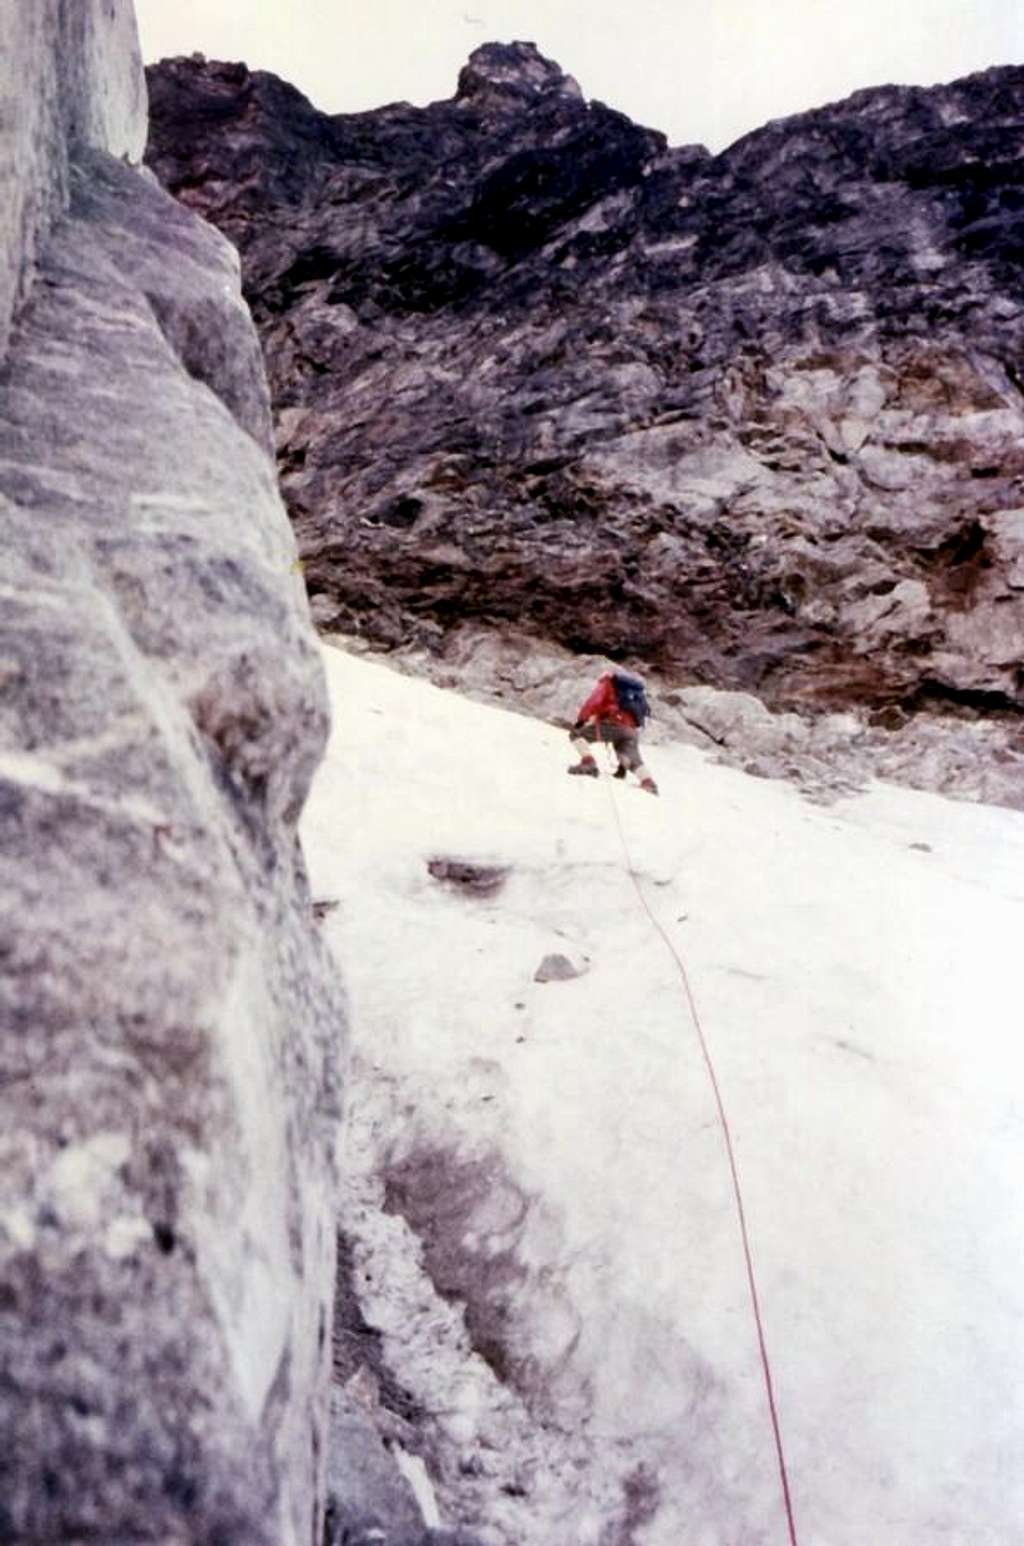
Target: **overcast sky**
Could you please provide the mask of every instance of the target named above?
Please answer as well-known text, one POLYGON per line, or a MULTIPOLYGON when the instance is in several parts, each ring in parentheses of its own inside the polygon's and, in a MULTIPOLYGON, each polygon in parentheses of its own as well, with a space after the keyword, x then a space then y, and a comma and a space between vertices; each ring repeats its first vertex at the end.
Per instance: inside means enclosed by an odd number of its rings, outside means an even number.
POLYGON ((326 112, 357 111, 401 99, 421 104, 453 95, 458 71, 473 48, 486 41, 531 40, 578 80, 587 98, 596 98, 667 134, 673 144, 700 141, 717 150, 766 121, 835 100, 858 88, 892 82, 932 84, 996 64, 1024 63, 1024 0, 450 0, 135 0, 146 60, 200 50, 211 58, 237 59, 285 77, 326 112))

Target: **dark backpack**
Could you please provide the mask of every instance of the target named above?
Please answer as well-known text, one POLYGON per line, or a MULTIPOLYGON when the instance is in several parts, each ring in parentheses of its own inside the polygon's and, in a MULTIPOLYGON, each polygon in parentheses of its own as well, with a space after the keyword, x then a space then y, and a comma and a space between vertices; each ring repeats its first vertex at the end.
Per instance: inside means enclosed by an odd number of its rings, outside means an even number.
POLYGON ((621 710, 632 715, 638 726, 642 727, 651 712, 642 678, 625 671, 614 671, 611 676, 618 705, 621 710))

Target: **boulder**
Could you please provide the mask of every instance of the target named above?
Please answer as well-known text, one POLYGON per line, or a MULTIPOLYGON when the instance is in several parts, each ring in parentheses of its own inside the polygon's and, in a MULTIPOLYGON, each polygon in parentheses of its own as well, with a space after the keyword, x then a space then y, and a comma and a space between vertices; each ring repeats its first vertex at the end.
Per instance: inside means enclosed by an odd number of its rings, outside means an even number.
POLYGON ((556 952, 545 954, 534 973, 534 981, 540 983, 571 980, 580 977, 586 970, 586 966, 577 966, 563 953, 556 952))

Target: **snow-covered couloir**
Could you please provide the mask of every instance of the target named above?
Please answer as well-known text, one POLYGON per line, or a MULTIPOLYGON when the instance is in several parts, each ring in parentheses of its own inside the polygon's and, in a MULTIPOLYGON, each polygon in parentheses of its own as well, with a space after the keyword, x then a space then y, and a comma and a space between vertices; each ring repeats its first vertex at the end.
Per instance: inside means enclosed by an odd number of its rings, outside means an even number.
POLYGON ((1019 1203, 1024 1121, 1018 955, 1024 911, 1024 815, 882 785, 831 806, 813 805, 792 788, 715 765, 693 747, 654 743, 648 753, 661 798, 613 781, 566 779, 569 749, 563 732, 331 649, 324 650, 337 725, 305 819, 303 837, 317 898, 339 901, 323 920, 351 988, 354 1051, 348 1098, 347 1215, 359 1300, 390 1374, 410 1399, 398 1436, 427 1460, 441 1515, 502 1546, 785 1546, 794 1528, 800 1546, 1004 1546, 1024 1532, 1024 1231, 1019 1203), (687 969, 732 1133, 794 1514, 787 1520, 723 1129, 677 965, 641 904, 628 868, 687 969), (551 980, 535 980, 547 956, 566 958, 551 980))

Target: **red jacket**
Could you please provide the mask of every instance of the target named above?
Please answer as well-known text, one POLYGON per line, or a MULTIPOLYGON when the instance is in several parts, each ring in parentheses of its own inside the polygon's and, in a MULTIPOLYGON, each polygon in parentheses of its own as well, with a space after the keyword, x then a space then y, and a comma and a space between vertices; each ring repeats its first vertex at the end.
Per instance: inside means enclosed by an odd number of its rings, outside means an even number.
POLYGON ((637 722, 633 715, 619 707, 611 673, 606 673, 600 678, 598 684, 581 707, 577 716, 577 723, 581 724, 591 719, 610 722, 632 729, 638 729, 637 722))

